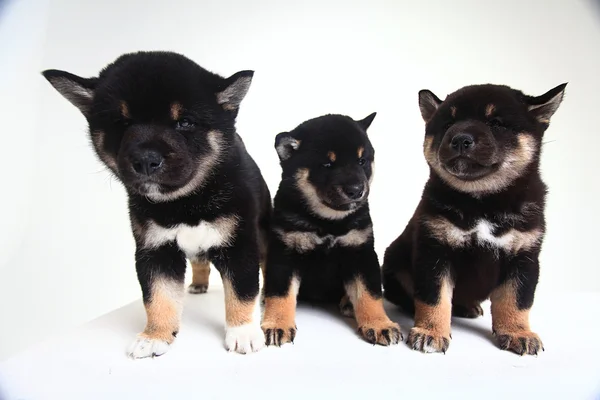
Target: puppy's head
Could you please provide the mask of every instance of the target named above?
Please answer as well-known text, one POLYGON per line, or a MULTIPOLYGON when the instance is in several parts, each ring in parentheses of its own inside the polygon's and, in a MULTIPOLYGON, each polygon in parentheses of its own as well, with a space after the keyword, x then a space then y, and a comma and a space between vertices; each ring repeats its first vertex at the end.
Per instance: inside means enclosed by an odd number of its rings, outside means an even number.
POLYGON ((47 70, 42 73, 56 90, 80 110, 87 120, 94 149, 103 163, 121 180, 130 192, 141 194, 155 201, 167 201, 187 195, 200 187, 212 169, 219 163, 222 153, 234 136, 234 127, 239 105, 249 89, 253 71, 240 71, 227 79, 209 72, 182 55, 168 52, 138 52, 122 56, 102 70, 98 77, 83 78, 61 70, 47 70))
POLYGON ((282 132, 276 136, 275 145, 283 171, 283 181, 293 184, 300 192, 311 211, 318 216, 328 219, 341 219, 355 211, 367 201, 373 174, 374 151, 366 132, 377 114, 373 113, 362 120, 356 121, 347 116, 337 115, 327 115, 306 121, 290 132, 282 132))
POLYGON ((537 167, 543 134, 549 125, 550 119, 561 103, 566 85, 562 84, 538 97, 528 96, 519 91, 505 86, 495 85, 477 85, 465 87, 451 94, 443 101, 429 90, 420 90, 419 95, 419 104, 422 116, 426 123, 426 132, 424 144, 424 153, 427 161, 433 171, 452 187, 460 191, 474 194, 493 193, 503 190, 529 170, 537 167))

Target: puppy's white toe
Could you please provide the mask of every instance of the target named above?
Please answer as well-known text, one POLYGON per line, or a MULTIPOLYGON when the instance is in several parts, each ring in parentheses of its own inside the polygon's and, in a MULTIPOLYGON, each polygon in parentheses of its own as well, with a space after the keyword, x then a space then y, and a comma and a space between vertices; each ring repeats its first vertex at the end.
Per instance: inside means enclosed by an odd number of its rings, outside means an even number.
POLYGON ((135 359, 150 357, 156 357, 161 355, 167 352, 170 348, 170 344, 166 341, 161 339, 157 339, 148 337, 141 333, 130 346, 127 352, 128 356, 135 359))
POLYGON ((239 326, 231 327, 227 327, 225 340, 225 344, 228 351, 234 351, 243 354, 259 351, 261 349, 265 346, 265 337, 263 331, 258 323, 252 323, 239 326))

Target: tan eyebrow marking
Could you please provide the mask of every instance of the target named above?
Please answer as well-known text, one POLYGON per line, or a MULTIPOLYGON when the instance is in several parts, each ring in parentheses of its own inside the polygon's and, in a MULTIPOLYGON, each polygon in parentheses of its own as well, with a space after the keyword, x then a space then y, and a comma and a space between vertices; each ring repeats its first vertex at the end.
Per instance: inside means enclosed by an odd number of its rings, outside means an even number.
POLYGON ((364 151, 364 146, 363 148, 362 146, 358 148, 357 154, 360 159, 363 155, 364 151))
POLYGON ((176 121, 177 120, 179 119, 182 108, 181 104, 176 102, 171 105, 171 118, 176 121))
POLYGON ((457 109, 455 106, 451 106, 451 114, 454 119, 456 117, 456 113, 457 109))
POLYGON ((335 162, 336 160, 336 155, 333 151, 329 151, 328 153, 328 157, 331 162, 335 162))
POLYGON ((494 104, 488 104, 486 107, 485 111, 485 115, 486 117, 490 117, 494 112, 496 108, 494 104))
POLYGON ((130 116, 128 106, 126 102, 125 101, 121 101, 120 106, 121 115, 125 118, 130 118, 130 116))

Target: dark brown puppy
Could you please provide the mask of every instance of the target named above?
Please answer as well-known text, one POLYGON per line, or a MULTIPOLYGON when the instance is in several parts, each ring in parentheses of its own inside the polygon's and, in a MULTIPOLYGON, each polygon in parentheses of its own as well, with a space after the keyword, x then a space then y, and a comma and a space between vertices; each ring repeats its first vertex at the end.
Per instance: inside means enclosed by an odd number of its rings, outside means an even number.
POLYGON ((430 176, 417 209, 402 235, 391 244, 385 253, 383 267, 385 298, 415 315, 415 323, 406 342, 414 349, 426 352, 446 352, 450 343, 451 315, 472 318, 482 315, 481 302, 490 298, 494 332, 501 348, 524 354, 536 354, 543 349, 542 341, 529 327, 529 311, 532 306, 539 273, 538 257, 545 232, 544 214, 546 189, 539 172, 539 158, 543 135, 562 100, 566 83, 538 97, 531 97, 509 87, 494 85, 478 85, 465 87, 451 94, 443 101, 427 90, 419 92, 419 105, 426 127, 424 154, 430 168, 430 176))

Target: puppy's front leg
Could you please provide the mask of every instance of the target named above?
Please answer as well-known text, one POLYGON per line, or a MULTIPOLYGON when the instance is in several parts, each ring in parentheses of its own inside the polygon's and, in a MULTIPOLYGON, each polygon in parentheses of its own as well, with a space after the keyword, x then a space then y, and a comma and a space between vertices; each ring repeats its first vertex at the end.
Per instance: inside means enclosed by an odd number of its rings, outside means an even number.
POLYGON ((220 273, 223 281, 226 313, 226 330, 225 345, 227 350, 245 354, 257 351, 264 347, 265 339, 260 324, 260 315, 255 315, 259 310, 258 306, 259 294, 259 256, 258 247, 251 238, 246 239, 242 237, 231 247, 219 250, 220 255, 214 258, 213 263, 220 273))
POLYGON ((531 331, 529 323, 529 313, 533 303, 535 289, 537 285, 539 274, 538 254, 524 254, 515 257, 511 262, 511 271, 508 279, 491 293, 491 309, 493 330, 501 349, 509 350, 521 355, 525 354, 537 355, 540 350, 544 350, 542 341, 537 334, 531 331))
POLYGON ((414 268, 414 290, 415 324, 408 336, 407 343, 413 349, 428 353, 437 352, 446 352, 449 347, 451 336, 451 322, 453 285, 450 275, 449 267, 443 259, 443 255, 435 253, 439 247, 439 243, 429 245, 421 245, 417 250, 414 268))
POLYGON ((271 345, 280 346, 285 343, 294 341, 297 329, 295 321, 296 301, 300 283, 298 276, 294 272, 289 259, 285 255, 285 251, 279 242, 272 246, 268 255, 265 267, 265 282, 264 286, 265 300, 265 309, 262 323, 261 325, 265 335, 267 345, 271 345))
POLYGON ((381 275, 379 265, 375 251, 368 246, 355 249, 349 249, 344 252, 342 260, 342 269, 344 273, 344 284, 347 296, 353 307, 359 333, 368 343, 384 345, 396 344, 403 339, 399 325, 391 321, 384 310, 381 283, 381 275))
POLYGON ((147 323, 143 332, 139 334, 128 350, 128 355, 133 358, 139 358, 159 356, 167 352, 174 340, 179 330, 184 290, 185 258, 182 252, 172 243, 155 249, 138 248, 136 252, 136 266, 138 279, 142 289, 144 304, 147 316, 147 323))

